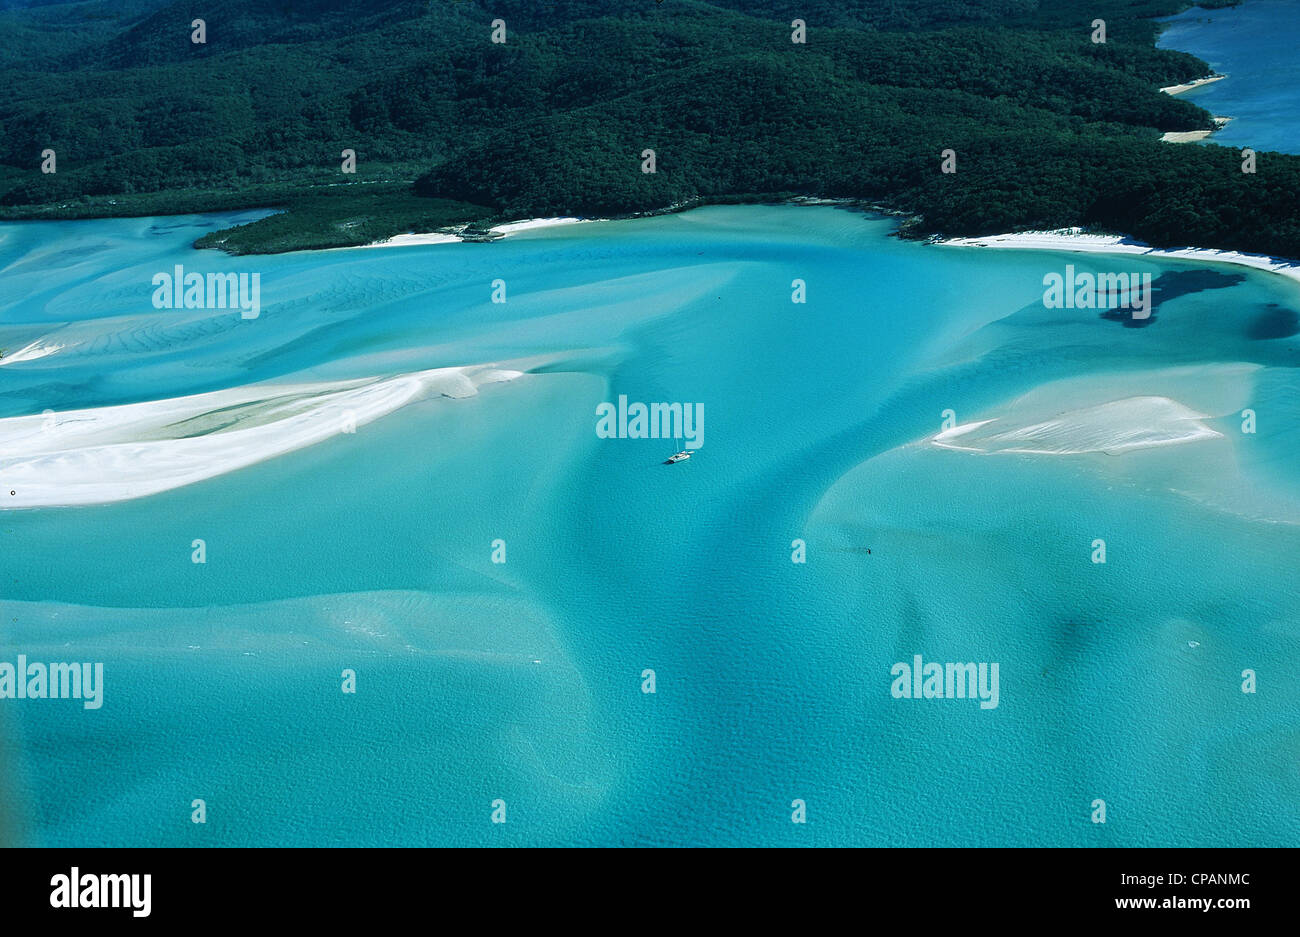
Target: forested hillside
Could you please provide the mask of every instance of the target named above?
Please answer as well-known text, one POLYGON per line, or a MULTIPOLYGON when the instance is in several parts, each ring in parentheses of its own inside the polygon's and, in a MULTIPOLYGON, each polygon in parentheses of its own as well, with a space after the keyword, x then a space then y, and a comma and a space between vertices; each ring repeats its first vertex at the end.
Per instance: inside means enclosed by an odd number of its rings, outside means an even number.
POLYGON ((234 251, 261 251, 360 243, 403 231, 539 215, 634 213, 711 200, 809 195, 860 198, 914 215, 905 232, 979 233, 1083 223, 1132 233, 1161 244, 1190 243, 1300 255, 1300 230, 1289 215, 1300 194, 1300 158, 1267 153, 1255 175, 1240 172, 1240 154, 1220 148, 1162 144, 1160 132, 1211 128, 1207 112, 1157 89, 1208 73, 1195 57, 1154 48, 1155 16, 1178 11, 1181 0, 1096 0, 1085 10, 1068 0, 556 0, 307 0, 295 3, 245 0, 18 3, 0 10, 0 67, 8 93, 0 103, 0 214, 9 218, 76 217, 279 206, 288 213, 204 239, 234 251), (956 151, 957 173, 940 173, 941 151, 956 151), (790 41, 795 17, 807 22, 807 43, 790 41), (204 19, 207 43, 191 42, 191 21, 204 19), (1092 21, 1106 19, 1107 42, 1092 42, 1092 21), (491 42, 492 20, 506 21, 506 42, 491 42), (340 170, 345 148, 356 151, 356 173, 340 170), (39 169, 46 149, 57 155, 56 173, 39 169), (645 149, 655 150, 656 172, 641 172, 645 149))

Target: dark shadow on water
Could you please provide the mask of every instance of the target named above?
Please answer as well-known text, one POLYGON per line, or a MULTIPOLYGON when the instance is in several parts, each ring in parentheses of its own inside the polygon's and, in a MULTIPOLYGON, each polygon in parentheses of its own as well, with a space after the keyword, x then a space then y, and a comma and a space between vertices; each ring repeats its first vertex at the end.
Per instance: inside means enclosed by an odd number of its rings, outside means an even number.
POLYGON ((1245 331, 1246 337, 1255 340, 1270 340, 1290 337, 1300 333, 1300 312, 1270 302, 1264 310, 1247 324, 1245 331))
POLYGON ((1212 270, 1168 271, 1153 279, 1151 285, 1151 306, 1148 318, 1134 319, 1131 307, 1117 305, 1128 298, 1096 290, 1094 295, 1097 306, 1109 306, 1100 313, 1100 318, 1120 323, 1126 328, 1146 328, 1156 323, 1162 305, 1179 297, 1204 291, 1229 288, 1245 281, 1246 275, 1237 273, 1223 273, 1212 270))

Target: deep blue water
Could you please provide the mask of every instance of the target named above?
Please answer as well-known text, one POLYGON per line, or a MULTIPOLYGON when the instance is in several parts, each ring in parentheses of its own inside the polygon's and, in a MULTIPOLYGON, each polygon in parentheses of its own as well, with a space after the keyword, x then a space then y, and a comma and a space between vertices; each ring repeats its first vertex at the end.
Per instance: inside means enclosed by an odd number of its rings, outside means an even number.
POLYGON ((1246 0, 1236 7, 1210 10, 1195 7, 1164 21, 1169 24, 1159 37, 1158 46, 1195 54, 1228 78, 1185 92, 1182 96, 1216 114, 1234 119, 1212 136, 1210 142, 1225 146, 1300 154, 1300 86, 1296 73, 1297 50, 1300 46, 1300 0, 1246 0))

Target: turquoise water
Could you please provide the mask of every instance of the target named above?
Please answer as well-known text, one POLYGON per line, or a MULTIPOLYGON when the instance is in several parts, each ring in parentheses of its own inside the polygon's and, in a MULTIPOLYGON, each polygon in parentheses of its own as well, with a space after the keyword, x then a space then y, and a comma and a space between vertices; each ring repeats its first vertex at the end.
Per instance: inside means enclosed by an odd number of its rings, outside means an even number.
POLYGON ((1193 53, 1228 78, 1185 92, 1183 96, 1218 116, 1228 116, 1234 119, 1211 138, 1214 143, 1235 147, 1250 147, 1260 151, 1300 153, 1300 86, 1296 81, 1296 59, 1300 41, 1300 0, 1246 0, 1236 7, 1208 10, 1196 7, 1164 20, 1167 24, 1158 41, 1160 47, 1193 53))
MULTIPOLYGON (((0 440, 22 415, 155 401, 249 385, 344 381, 490 363, 522 375, 452 396, 431 392, 349 432, 161 493, 108 503, 0 511, 0 660, 103 661, 104 707, 90 712, 72 700, 0 700, 0 740, 12 838, 34 845, 725 844, 798 845, 1294 845, 1300 842, 1300 597, 1293 571, 1300 550, 1298 285, 1267 273, 1141 258, 925 246, 890 238, 891 221, 829 207, 741 207, 538 230, 497 241, 231 259, 187 246, 226 216, 0 225, 0 440), (1130 403, 1099 431, 1067 420, 1056 452, 970 452, 933 445, 945 417, 1018 426, 1132 397, 1164 397, 1192 410, 1213 436, 1155 448, 1124 449, 1121 435, 1149 433, 1152 416, 1130 403), (1158 304, 1145 328, 1084 310, 1044 309, 1042 278, 1066 268, 1153 273, 1158 304), (662 466, 677 441, 598 438, 595 407, 624 393, 630 400, 702 403, 706 441, 687 463, 662 466), (179 263, 192 270, 261 273, 262 315, 152 308, 150 277, 179 263), (890 668, 918 653, 927 661, 999 663, 1000 702, 893 699, 890 668), (189 821, 194 798, 207 801, 207 824, 189 821), (1245 668, 1258 671, 1258 693, 1240 692, 1245 668), (1242 409, 1257 412, 1257 433, 1240 432, 1242 409), (341 693, 342 670, 356 670, 357 693, 341 693), (1106 539, 1107 563, 1092 563, 1093 539, 1106 539), (791 823, 793 800, 806 801, 807 824, 791 823), (1106 824, 1090 822, 1096 798, 1107 802, 1106 824), (206 564, 191 562, 193 540, 206 541, 206 564), (805 281, 807 303, 791 303, 793 280, 805 281), (806 563, 791 562, 793 540, 806 541, 806 563), (498 798, 508 822, 490 822, 498 798)), ((8 497, 26 444, 0 451, 0 493, 8 497)), ((132 455, 134 470, 155 474, 175 447, 132 455)), ((178 422, 153 433, 167 441, 204 431, 178 422)), ((56 467, 76 482, 93 469, 73 460, 56 467)))

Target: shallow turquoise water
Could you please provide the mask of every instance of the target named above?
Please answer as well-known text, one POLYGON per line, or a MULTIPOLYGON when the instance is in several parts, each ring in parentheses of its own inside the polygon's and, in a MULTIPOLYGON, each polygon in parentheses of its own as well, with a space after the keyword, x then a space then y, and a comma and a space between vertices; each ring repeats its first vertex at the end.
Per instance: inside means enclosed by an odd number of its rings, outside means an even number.
POLYGON ((1228 78, 1184 93, 1183 97, 1209 110, 1214 115, 1234 118, 1210 140, 1219 145, 1300 154, 1300 87, 1296 80, 1296 60, 1300 39, 1300 0, 1246 0, 1238 6, 1212 10, 1195 7, 1163 21, 1169 24, 1158 39, 1159 47, 1193 53, 1228 78))
POLYGON ((1265 273, 1136 258, 930 247, 889 238, 891 222, 829 207, 745 207, 538 231, 495 242, 241 258, 194 252, 187 245, 226 216, 0 226, 0 349, 61 343, 57 352, 0 366, 0 417, 156 400, 263 381, 337 380, 491 362, 526 372, 462 398, 432 396, 307 448, 162 494, 110 504, 0 511, 0 657, 105 662, 105 707, 92 713, 73 701, 0 700, 10 790, 28 843, 47 845, 497 844, 1294 845, 1300 841, 1300 600, 1292 570, 1300 549, 1297 437, 1300 287, 1265 273), (1115 454, 971 453, 931 446, 943 418, 1015 422, 1135 396, 1165 396, 1196 410, 1219 437, 1115 454), (1045 310, 1041 279, 1071 263, 1081 270, 1155 273, 1159 304, 1148 327, 1132 329, 1089 310, 1045 310), (597 438, 595 407, 626 393, 630 400, 703 403, 706 443, 688 463, 662 466, 675 441, 597 438), (262 273, 262 317, 150 308, 150 276, 173 266, 262 273), (1000 704, 891 698, 890 666, 913 658, 1000 663, 1000 704), (207 800, 208 823, 190 823, 191 799, 207 800), (1259 672, 1259 692, 1240 692, 1242 669, 1259 672), (358 693, 340 693, 342 669, 357 670, 358 693), (1258 433, 1239 431, 1244 407, 1257 410, 1258 433), (1094 798, 1107 801, 1106 825, 1089 821, 1094 798), (1089 560, 1096 537, 1107 540, 1107 564, 1089 560), (792 800, 807 802, 808 823, 791 823, 792 800), (792 540, 807 541, 807 563, 791 563, 792 540), (207 563, 191 563, 193 539, 207 541, 207 563), (806 281, 807 303, 791 303, 792 280, 806 281), (507 823, 490 822, 495 799, 507 802, 507 823), (645 669, 655 670, 657 693, 640 692, 645 669), (509 301, 489 302, 499 278, 509 301))

